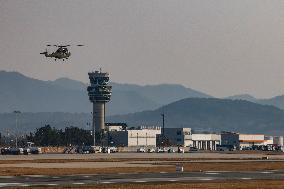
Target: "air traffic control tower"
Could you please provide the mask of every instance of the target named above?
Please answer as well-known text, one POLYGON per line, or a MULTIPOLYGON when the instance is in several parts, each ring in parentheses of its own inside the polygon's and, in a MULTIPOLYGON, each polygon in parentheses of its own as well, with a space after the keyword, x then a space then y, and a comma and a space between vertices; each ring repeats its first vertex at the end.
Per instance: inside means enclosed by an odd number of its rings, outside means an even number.
POLYGON ((92 111, 93 117, 93 121, 92 126, 93 126, 94 146, 95 144, 95 132, 103 132, 105 128, 105 103, 109 102, 110 101, 111 93, 112 86, 108 86, 109 78, 109 73, 105 72, 106 73, 99 71, 94 71, 96 72, 92 72, 88 73, 90 81, 90 86, 87 88, 89 99, 93 104, 93 113, 92 111))

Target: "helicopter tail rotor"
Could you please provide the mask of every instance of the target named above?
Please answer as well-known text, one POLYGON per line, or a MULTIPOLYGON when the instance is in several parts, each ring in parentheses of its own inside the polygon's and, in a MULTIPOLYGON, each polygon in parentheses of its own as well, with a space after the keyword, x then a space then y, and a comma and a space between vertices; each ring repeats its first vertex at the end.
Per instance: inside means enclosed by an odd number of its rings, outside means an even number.
POLYGON ((45 51, 39 54, 42 54, 47 55, 48 51, 47 53, 47 49, 45 49, 45 51))

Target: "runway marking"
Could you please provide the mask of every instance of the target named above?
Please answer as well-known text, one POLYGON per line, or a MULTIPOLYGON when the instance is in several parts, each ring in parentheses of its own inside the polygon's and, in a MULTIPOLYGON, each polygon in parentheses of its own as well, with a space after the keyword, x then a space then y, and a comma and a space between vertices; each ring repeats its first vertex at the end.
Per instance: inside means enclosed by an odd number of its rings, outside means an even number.
POLYGON ((105 182, 100 182, 104 184, 110 184, 115 182, 103 181, 105 182))
POLYGON ((178 180, 168 180, 171 182, 176 182, 178 180))
POLYGON ((198 179, 201 180, 206 181, 210 181, 214 179, 208 178, 200 178, 202 179, 198 179))
POLYGON ((250 180, 252 178, 240 178, 243 180, 250 180))
POLYGON ((273 173, 274 172, 265 171, 260 173, 267 174, 273 173))
POLYGON ((160 172, 160 174, 165 174, 169 172, 167 172, 160 172))
POLYGON ((30 177, 40 178, 43 177, 48 177, 45 175, 25 175, 23 176, 30 177))
POLYGON ((84 185, 86 183, 71 183, 74 185, 84 185))
POLYGON ((28 184, 23 184, 19 186, 26 187, 31 186, 28 184))
POLYGON ((138 180, 133 182, 140 183, 144 183, 148 181, 138 180))
POLYGON ((216 175, 221 173, 212 172, 208 172, 204 174, 216 175))
POLYGON ((54 177, 51 178, 56 179, 60 178, 61 177, 54 176, 54 177))
POLYGON ((0 176, 0 180, 1 178, 5 179, 14 178, 14 176, 0 176))
POLYGON ((24 183, 0 183, 0 187, 3 187, 11 185, 22 185, 24 183))
POLYGON ((210 173, 211 172, 224 173, 229 172, 233 172, 231 171, 204 171, 210 173))
POLYGON ((51 183, 46 185, 50 186, 57 186, 59 184, 51 183))

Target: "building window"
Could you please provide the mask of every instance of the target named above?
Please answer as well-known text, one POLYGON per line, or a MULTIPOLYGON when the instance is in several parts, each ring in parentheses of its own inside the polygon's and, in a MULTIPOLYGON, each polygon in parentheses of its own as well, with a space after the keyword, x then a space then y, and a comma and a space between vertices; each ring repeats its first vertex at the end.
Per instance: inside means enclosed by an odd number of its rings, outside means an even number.
POLYGON ((181 139, 179 138, 177 138, 177 142, 181 142, 181 139))
POLYGON ((177 131, 177 135, 181 135, 181 131, 177 131))

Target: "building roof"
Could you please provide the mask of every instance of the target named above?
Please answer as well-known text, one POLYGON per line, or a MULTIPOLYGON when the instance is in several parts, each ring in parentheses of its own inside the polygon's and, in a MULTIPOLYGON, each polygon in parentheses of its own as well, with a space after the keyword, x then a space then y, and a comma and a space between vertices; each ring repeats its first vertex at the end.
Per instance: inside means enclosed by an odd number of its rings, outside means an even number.
POLYGON ((239 140, 239 142, 249 142, 260 143, 266 141, 264 140, 239 140))

